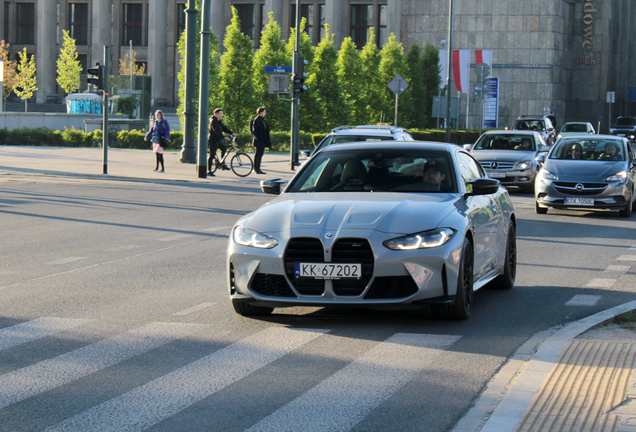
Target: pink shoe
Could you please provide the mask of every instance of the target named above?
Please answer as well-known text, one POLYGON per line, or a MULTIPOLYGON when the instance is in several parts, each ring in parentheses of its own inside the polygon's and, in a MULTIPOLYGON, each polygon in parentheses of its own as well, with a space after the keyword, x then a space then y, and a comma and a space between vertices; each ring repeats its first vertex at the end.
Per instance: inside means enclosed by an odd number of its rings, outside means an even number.
POLYGON ((153 172, 159 172, 159 170, 158 169, 154 169, 153 172))
POLYGON ((165 173, 165 170, 160 170, 162 171, 158 171, 161 173, 165 173))

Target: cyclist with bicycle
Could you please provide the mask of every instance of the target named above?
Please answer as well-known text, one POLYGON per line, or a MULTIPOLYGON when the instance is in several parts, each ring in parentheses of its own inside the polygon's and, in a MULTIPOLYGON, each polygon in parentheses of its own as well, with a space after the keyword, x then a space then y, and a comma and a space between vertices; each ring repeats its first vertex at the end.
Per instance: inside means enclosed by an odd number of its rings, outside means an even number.
MULTIPOLYGON (((211 169, 217 150, 217 148, 221 150, 221 155, 220 160, 223 160, 226 150, 223 140, 230 140, 229 137, 224 136, 224 132, 235 138, 236 134, 228 128, 222 123, 223 111, 221 108, 216 108, 210 122, 209 127, 208 142, 210 153, 208 161, 208 176, 215 176, 211 169)), ((224 163, 220 166, 224 170, 229 170, 230 168, 224 163)))

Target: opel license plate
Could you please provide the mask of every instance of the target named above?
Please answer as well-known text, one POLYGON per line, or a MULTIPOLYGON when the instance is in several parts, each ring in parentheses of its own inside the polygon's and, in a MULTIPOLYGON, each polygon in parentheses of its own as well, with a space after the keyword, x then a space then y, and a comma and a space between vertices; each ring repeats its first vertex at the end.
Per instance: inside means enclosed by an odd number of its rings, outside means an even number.
POLYGON ((355 278, 358 279, 361 277, 361 264, 325 263, 301 263, 297 262, 295 265, 295 278, 302 278, 327 279, 355 278))
POLYGON ((592 198, 565 198, 565 204, 568 205, 573 205, 590 206, 594 206, 594 199, 592 198))

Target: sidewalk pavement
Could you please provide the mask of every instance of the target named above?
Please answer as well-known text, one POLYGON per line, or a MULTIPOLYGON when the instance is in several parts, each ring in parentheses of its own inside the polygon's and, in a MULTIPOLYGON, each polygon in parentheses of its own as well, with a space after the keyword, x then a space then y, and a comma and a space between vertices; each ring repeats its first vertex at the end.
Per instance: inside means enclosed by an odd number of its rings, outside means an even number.
MULTIPOLYGON (((636 344, 622 340, 608 341, 577 339, 579 335, 619 314, 636 309, 636 300, 596 314, 563 327, 542 332, 529 339, 511 358, 491 381, 474 406, 457 424, 453 432, 599 431, 636 432, 636 344)), ((102 148, 72 148, 0 146, 0 182, 38 178, 51 179, 83 178, 149 182, 170 181, 224 184, 231 182, 246 182, 257 183, 261 180, 275 177, 290 179, 294 172, 290 169, 289 155, 265 153, 262 166, 267 175, 252 174, 245 178, 238 177, 231 171, 217 171, 216 176, 205 179, 197 178, 196 164, 181 164, 179 151, 168 151, 165 155, 165 173, 154 173, 155 158, 151 150, 108 149, 107 174, 103 174, 102 148)))

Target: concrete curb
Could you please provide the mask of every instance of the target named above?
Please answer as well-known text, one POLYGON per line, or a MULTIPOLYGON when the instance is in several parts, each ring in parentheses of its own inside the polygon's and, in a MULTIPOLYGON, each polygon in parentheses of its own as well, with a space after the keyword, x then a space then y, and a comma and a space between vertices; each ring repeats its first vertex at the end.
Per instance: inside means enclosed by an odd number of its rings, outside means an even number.
POLYGON ((625 312, 636 309, 636 300, 606 310, 569 324, 550 335, 546 335, 550 330, 538 333, 522 346, 493 379, 475 405, 464 418, 459 421, 453 431, 514 432, 554 366, 558 363, 563 351, 572 340, 584 332, 625 312), (504 391, 505 395, 482 427, 477 426, 497 402, 494 395, 498 391, 493 391, 492 387, 504 391), (539 349, 533 354, 527 354, 529 348, 540 344, 539 349), (507 391, 505 391, 511 380, 515 381, 507 391), (530 359, 524 362, 526 355, 530 359))

